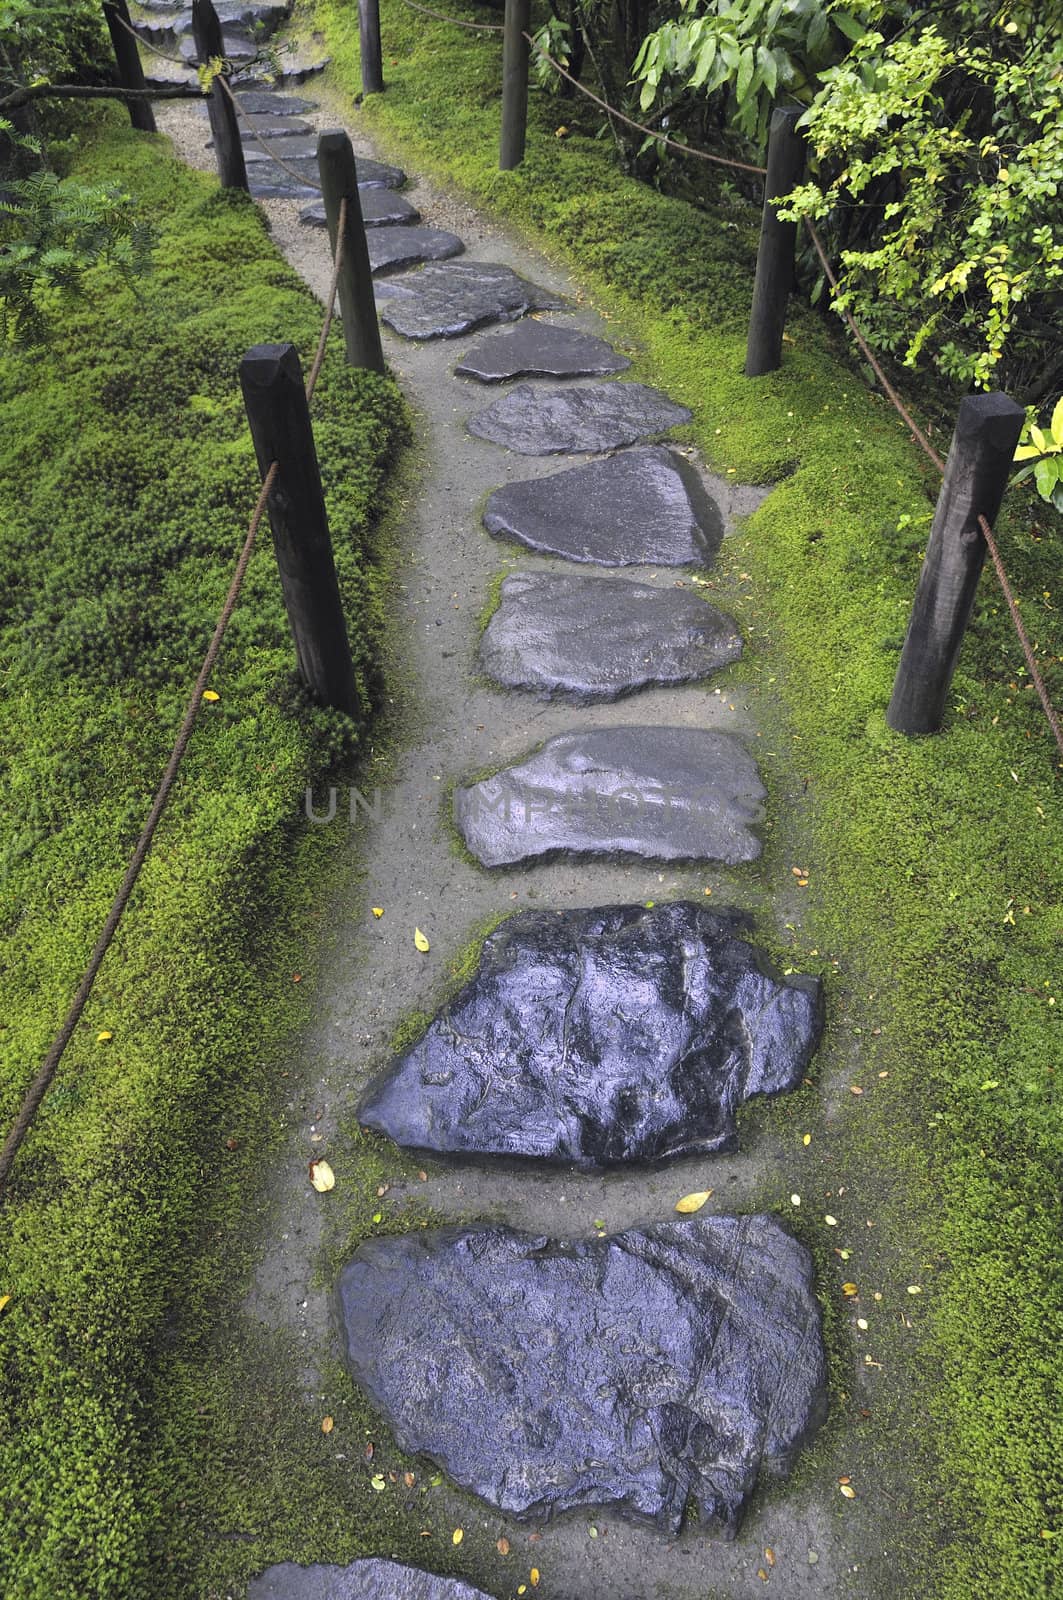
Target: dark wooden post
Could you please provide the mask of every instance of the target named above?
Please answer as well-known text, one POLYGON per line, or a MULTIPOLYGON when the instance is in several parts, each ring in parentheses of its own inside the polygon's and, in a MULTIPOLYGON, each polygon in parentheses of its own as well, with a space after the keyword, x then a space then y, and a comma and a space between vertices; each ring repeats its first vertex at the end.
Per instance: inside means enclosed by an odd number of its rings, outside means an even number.
POLYGON ((359 12, 360 53, 361 78, 363 95, 383 92, 385 87, 382 70, 382 57, 379 0, 358 0, 359 12))
POLYGON ((801 182, 805 159, 805 140, 795 127, 805 108, 798 106, 774 109, 770 123, 765 194, 744 374, 753 378, 778 368, 781 364, 783 334, 788 298, 793 284, 797 223, 779 221, 774 202, 801 182))
POLYGON ((529 60, 529 46, 525 34, 530 26, 530 0, 505 0, 503 51, 502 116, 499 170, 512 170, 521 164, 525 150, 527 115, 529 60))
MULTIPOLYGON (((104 0, 103 9, 116 59, 118 85, 124 88, 143 90, 147 87, 135 37, 130 30, 132 26, 126 0, 104 0)), ((155 133, 156 125, 150 102, 146 98, 126 101, 132 127, 141 131, 155 133)))
POLYGON ((991 527, 998 512, 1025 417, 1024 410, 1003 393, 969 396, 962 400, 904 645, 886 718, 889 727, 906 734, 930 733, 940 729, 953 672, 972 607, 987 547, 977 521, 980 513, 991 527))
MULTIPOLYGON (((220 181, 223 187, 249 189, 243 147, 235 108, 222 84, 214 80, 207 105, 220 181)), ((198 60, 202 65, 214 58, 224 56, 221 24, 211 0, 192 0, 192 25, 198 60)), ((228 81, 227 67, 222 73, 228 81)))
POLYGON ((360 204, 355 157, 349 136, 342 130, 327 130, 318 135, 317 156, 327 224, 334 258, 337 248, 341 198, 348 199, 344 238, 344 255, 338 283, 338 293, 347 358, 351 365, 383 373, 385 369, 364 225, 360 204))
POLYGON ((240 365, 240 382, 257 459, 263 479, 275 459, 280 467, 267 503, 286 609, 294 639, 300 675, 320 703, 353 714, 356 704, 353 664, 341 602, 303 378, 295 347, 290 344, 263 344, 248 351, 240 365))

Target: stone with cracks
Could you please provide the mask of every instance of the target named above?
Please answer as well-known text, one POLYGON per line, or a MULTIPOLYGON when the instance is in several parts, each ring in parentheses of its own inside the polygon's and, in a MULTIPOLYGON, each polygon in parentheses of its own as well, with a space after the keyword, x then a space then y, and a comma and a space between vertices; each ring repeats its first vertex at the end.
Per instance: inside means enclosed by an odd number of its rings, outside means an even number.
POLYGON ((248 166, 247 173, 249 191, 254 198, 309 199, 318 192, 317 188, 288 173, 272 164, 255 164, 248 166))
POLYGON ((652 685, 682 684, 706 677, 741 656, 741 638, 733 621, 692 592, 615 578, 592 578, 565 573, 539 572, 511 574, 501 585, 500 603, 482 637, 478 654, 486 675, 507 688, 531 690, 545 697, 562 696, 581 702, 610 700, 652 685))
MULTIPOLYGON (((310 152, 316 149, 316 141, 297 141, 312 147, 301 154, 285 147, 288 141, 276 141, 265 151, 244 144, 245 161, 249 168, 269 166, 277 176, 277 181, 290 176, 277 163, 273 156, 278 156, 299 176, 320 187, 320 176, 316 154, 310 152)), ((358 187, 361 192, 377 188, 397 188, 406 182, 406 174, 399 169, 365 158, 357 162, 358 187)))
POLYGON ((618 382, 551 389, 522 384, 468 419, 470 433, 525 455, 593 453, 609 451, 664 432, 691 420, 692 414, 658 391, 638 383, 618 382))
MULTIPOLYGON (((412 224, 419 221, 421 215, 407 199, 393 190, 378 188, 360 188, 360 206, 365 227, 369 229, 402 224, 412 224)), ((325 229, 327 225, 323 201, 319 200, 301 209, 300 221, 303 225, 325 229)))
POLYGON ((318 176, 316 154, 317 136, 311 129, 311 136, 279 136, 266 142, 269 153, 258 148, 251 131, 242 122, 241 127, 241 139, 244 146, 244 157, 247 164, 278 159, 288 162, 297 163, 307 162, 312 164, 313 176, 318 176))
POLYGON ((590 1170, 736 1149, 735 1109, 753 1096, 781 1094, 799 1086, 821 1031, 821 989, 817 979, 782 980, 733 929, 733 921, 686 901, 650 908, 635 905, 563 912, 533 911, 512 916, 486 940, 475 976, 367 1092, 358 1109, 358 1121, 409 1149, 449 1155, 535 1159, 590 1170))
POLYGON ((454 799, 455 824, 471 853, 486 867, 506 866, 560 854, 615 857, 634 856, 661 861, 719 860, 731 865, 756 859, 762 846, 750 828, 759 820, 765 792, 754 761, 733 736, 699 728, 619 726, 558 735, 525 760, 471 786, 457 789, 454 799))
POLYGON ((430 1455, 456 1483, 507 1513, 540 1521, 556 1512, 605 1506, 674 1534, 692 1505, 704 1530, 733 1536, 759 1477, 785 1475, 826 1412, 825 1357, 809 1252, 771 1217, 700 1215, 597 1238, 556 1241, 497 1226, 420 1231, 364 1242, 338 1278, 337 1306, 350 1369, 390 1423, 400 1449, 430 1455))
POLYGON ((367 231, 367 242, 371 271, 375 276, 400 271, 425 261, 446 259, 462 253, 465 247, 462 240, 450 232, 429 227, 404 225, 379 227, 367 231))
POLYGON ((473 378, 486 383, 495 383, 519 377, 553 377, 602 375, 623 371, 631 365, 628 358, 618 354, 605 341, 572 328, 530 319, 511 329, 487 335, 469 350, 455 370, 456 375, 473 378))
POLYGON ((299 1566, 289 1562, 274 1566, 249 1583, 247 1600, 490 1600, 483 1592, 456 1578, 441 1578, 418 1569, 382 1559, 362 1559, 344 1567, 329 1565, 299 1566))
MULTIPOLYGON (((254 138, 268 141, 293 135, 308 135, 314 132, 312 125, 293 116, 253 116, 241 115, 239 124, 243 143, 250 142, 254 138)), ((215 146, 212 138, 206 145, 209 150, 215 146)))
POLYGON ((512 538, 529 549, 578 562, 614 566, 645 564, 675 566, 704 562, 718 547, 723 535, 723 517, 694 468, 675 452, 660 446, 639 447, 546 477, 508 484, 490 494, 483 519, 485 528, 494 536, 512 538))
POLYGON ((514 321, 532 310, 560 308, 561 302, 503 265, 480 262, 431 264, 392 283, 380 284, 377 295, 381 319, 402 336, 412 339, 456 338, 492 321, 514 321))

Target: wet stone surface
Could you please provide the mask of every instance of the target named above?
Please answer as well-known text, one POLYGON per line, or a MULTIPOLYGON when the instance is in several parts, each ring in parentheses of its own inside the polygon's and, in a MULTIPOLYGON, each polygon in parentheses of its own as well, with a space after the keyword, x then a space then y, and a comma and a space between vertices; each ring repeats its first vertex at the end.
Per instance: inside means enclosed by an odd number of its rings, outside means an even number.
MULTIPOLYGON (((363 221, 367 229, 415 223, 419 221, 420 213, 407 199, 393 190, 381 188, 360 188, 359 197, 363 221)), ((303 225, 325 229, 327 225, 323 201, 319 200, 301 210, 300 220, 303 225)))
POLYGON ((481 639, 479 654, 485 673, 503 687, 533 691, 545 697, 562 696, 581 702, 610 700, 648 686, 686 683, 708 676, 740 657, 742 645, 735 622, 691 592, 615 578, 592 578, 573 574, 537 572, 511 574, 502 584, 500 602, 481 639))
MULTIPOLYGON (((222 39, 223 52, 226 58, 234 62, 251 60, 256 52, 256 48, 249 34, 224 29, 222 39)), ((178 54, 183 60, 191 65, 197 61, 197 47, 193 37, 187 36, 180 40, 178 54)))
POLYGON ((401 270, 429 260, 441 260, 461 254, 464 250, 463 240, 448 231, 427 227, 403 225, 379 227, 367 231, 367 242, 371 269, 374 274, 384 274, 401 270))
POLYGON ((723 518, 696 471, 681 457, 663 446, 630 448, 612 457, 546 477, 506 484, 489 495, 483 520, 488 533, 513 539, 529 549, 583 563, 613 566, 646 564, 676 566, 705 562, 715 553, 723 536, 723 518))
POLYGON ((617 353, 604 341, 575 329, 529 319, 514 328, 485 336, 469 350, 455 369, 457 375, 491 383, 522 377, 595 376, 623 371, 631 365, 628 358, 617 353))
POLYGON ((514 320, 535 309, 560 309, 561 301, 504 266, 483 261, 426 265, 421 271, 378 289, 380 318, 398 333, 412 340, 457 337, 489 322, 514 320))
POLYGON ((469 787, 456 789, 453 806, 457 828, 472 854, 486 867, 507 866, 557 854, 638 857, 664 861, 719 860, 731 865, 757 858, 762 847, 750 827, 759 820, 765 792, 753 760, 733 736, 697 728, 621 726, 555 736, 529 758, 469 787))
POLYGON ((316 151, 317 147, 316 133, 305 137, 288 137, 282 135, 268 141, 269 154, 257 147, 251 132, 242 126, 241 135, 246 163, 273 161, 275 157, 288 162, 312 161, 315 177, 317 173, 316 151))
MULTIPOLYGON (((270 4, 265 0, 248 0, 218 0, 214 8, 225 31, 238 30, 249 33, 256 24, 262 24, 266 36, 271 35, 289 15, 290 6, 283 3, 270 4)), ((178 10, 160 6, 149 7, 158 14, 154 21, 134 20, 132 25, 137 32, 148 38, 163 32, 179 36, 192 35, 192 9, 178 10)))
MULTIPOLYGON (((249 165, 247 171, 249 191, 254 198, 309 199, 319 192, 314 184, 305 182, 271 163, 255 163, 249 165)), ((316 162, 313 171, 309 173, 316 183, 316 162)))
MULTIPOLYGON (((254 136, 263 140, 271 140, 292 135, 312 135, 314 130, 311 124, 295 117, 277 116, 242 116, 240 120, 241 138, 244 143, 250 142, 254 136)), ((206 148, 214 148, 214 142, 212 138, 207 143, 206 148)))
POLYGON ((759 1474, 783 1475, 825 1412, 825 1362, 809 1254, 771 1218, 756 1216, 679 1219, 592 1240, 553 1241, 501 1227, 428 1231, 364 1243, 340 1276, 337 1297, 350 1369, 389 1421, 402 1449, 428 1453, 460 1485, 507 1512, 539 1518, 576 1507, 612 1507, 675 1532, 691 1503, 707 1531, 733 1535, 759 1474))
POLYGON ((691 421, 691 413, 654 389, 637 383, 620 382, 551 389, 522 384, 468 419, 469 432, 521 454, 592 453, 616 449, 691 421))
MULTIPOLYGON (((245 159, 249 167, 270 168, 278 181, 289 176, 272 158, 278 156, 300 176, 319 185, 319 171, 316 156, 316 140, 297 142, 308 147, 300 153, 294 149, 295 140, 290 147, 287 141, 273 141, 269 154, 246 145, 244 149, 245 159)), ((358 186, 360 191, 378 188, 392 189, 401 187, 406 181, 406 174, 399 169, 364 158, 357 163, 358 186)))
POLYGON ((294 117, 316 109, 316 103, 302 98, 274 93, 267 90, 248 90, 237 90, 238 105, 242 111, 255 115, 266 115, 282 117, 294 117))
POLYGON ((291 1563, 276 1565, 250 1581, 247 1600, 489 1600, 482 1592, 458 1579, 437 1577, 419 1569, 380 1559, 364 1559, 345 1567, 329 1565, 298 1566, 291 1563))
POLYGON ((593 1170, 634 1162, 652 1162, 737 1148, 735 1109, 753 1096, 779 1094, 798 1087, 822 1030, 820 986, 816 979, 781 980, 748 942, 734 936, 733 921, 685 901, 656 907, 626 906, 570 912, 529 911, 510 918, 486 940, 476 975, 364 1096, 357 1120, 406 1148, 451 1155, 531 1158, 593 1170))

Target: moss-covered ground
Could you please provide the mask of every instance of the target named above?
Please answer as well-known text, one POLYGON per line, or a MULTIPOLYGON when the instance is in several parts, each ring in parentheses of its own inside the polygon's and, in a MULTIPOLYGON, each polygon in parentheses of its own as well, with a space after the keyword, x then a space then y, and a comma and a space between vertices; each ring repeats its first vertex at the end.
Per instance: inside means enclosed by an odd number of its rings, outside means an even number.
MULTIPOLYGON (((386 94, 368 99, 360 115, 384 151, 487 204, 573 268, 599 309, 642 347, 633 376, 650 378, 694 411, 696 441, 713 469, 749 481, 783 480, 721 557, 720 580, 746 631, 747 656, 736 678, 754 692, 764 737, 759 755, 776 803, 777 836, 766 854, 779 882, 794 864, 809 869, 793 964, 826 967, 831 1025, 818 1072, 804 1207, 790 1219, 814 1245, 837 1320, 845 1317, 850 1429, 866 1471, 854 1501, 838 1500, 838 1514, 859 1516, 881 1470, 880 1519, 903 1520, 917 1569, 896 1581, 914 1595, 1025 1600, 1057 1593, 1063 1579, 1059 1224, 1060 1130, 1058 1067, 1061 843, 1057 755, 991 573, 984 577, 940 736, 910 741, 888 732, 883 718, 938 485, 886 402, 868 390, 836 331, 819 315, 793 307, 782 371, 752 383, 741 375, 758 214, 712 174, 702 176, 699 208, 623 178, 591 111, 533 88, 527 160, 518 172, 498 173, 499 39, 458 30, 382 0, 386 94), (787 861, 785 801, 792 794, 811 831, 810 861, 787 861), (841 1223, 831 1235, 806 1209, 817 1189, 841 1223)), ((1063 695, 1058 518, 1018 490, 998 522, 1002 548, 1057 703, 1063 695)), ((333 58, 333 80, 352 96, 359 89, 356 11, 337 0, 319 0, 311 14, 333 58)), ((953 400, 923 392, 939 446, 953 400)), ((465 8, 461 15, 494 22, 498 13, 465 8)))

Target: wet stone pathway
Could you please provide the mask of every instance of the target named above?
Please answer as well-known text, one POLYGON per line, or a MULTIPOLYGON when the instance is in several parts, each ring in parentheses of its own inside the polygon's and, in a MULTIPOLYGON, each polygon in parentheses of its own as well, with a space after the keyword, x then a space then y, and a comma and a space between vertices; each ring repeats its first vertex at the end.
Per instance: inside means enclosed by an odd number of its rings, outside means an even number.
MULTIPOLYGON (((368 879, 347 904, 315 1046, 325 1058, 350 1062, 344 1087, 313 1090, 316 1146, 350 1113, 406 1150, 449 1159, 433 1176, 433 1205, 488 1220, 365 1242, 341 1272, 332 1303, 349 1367, 406 1451, 422 1452, 499 1514, 537 1522, 575 1508, 633 1521, 628 1540, 661 1540, 689 1555, 691 1539, 733 1539, 757 1482, 785 1475, 826 1414, 825 1359, 809 1254, 773 1217, 713 1210, 677 1218, 675 1162, 711 1155, 716 1186, 748 1187, 734 1114, 751 1097, 787 1094, 801 1082, 823 1026, 819 981, 775 972, 758 949, 752 917, 691 898, 710 861, 739 872, 759 855, 766 797, 753 753, 757 731, 702 686, 742 652, 736 624, 702 598, 692 579, 709 564, 736 511, 757 501, 709 478, 664 437, 691 416, 662 393, 620 376, 630 365, 571 298, 495 259, 447 260, 466 249, 455 232, 422 223, 398 169, 359 155, 361 192, 378 298, 391 363, 428 416, 429 474, 413 524, 429 531, 409 570, 425 613, 415 651, 429 700, 424 733, 390 792, 386 813, 362 837, 368 879), (407 954, 414 917, 453 955, 482 911, 516 910, 486 940, 475 973, 414 1044, 390 1061, 380 1052, 397 1014, 423 1005, 446 972, 407 954), (571 1188, 592 1173, 611 1184, 620 1226, 589 1236, 586 1210, 574 1235, 556 1226, 571 1188), (445 776, 455 780, 452 822, 474 860, 449 858, 436 821, 445 776), (509 571, 479 644, 473 622, 504 552, 509 571), (369 951, 366 888, 387 910, 369 951), (447 911, 447 938, 435 926, 457 873, 462 895, 447 911), (435 905, 412 883, 440 884, 435 905), (485 405, 483 385, 507 386, 485 405)), ((470 1587, 378 1559, 346 1567, 279 1565, 251 1582, 251 1600, 475 1600, 470 1587)), ((313 168, 312 100, 258 90, 243 94, 248 123, 300 170, 313 168)), ((262 1316, 308 1283, 315 1229, 293 1225, 264 1264, 250 1309, 262 1316)), ((582 1582, 578 1562, 554 1592, 573 1600, 649 1594, 648 1570, 679 1583, 659 1543, 635 1549, 630 1581, 582 1582)), ((276 229, 318 286, 329 266, 319 199, 276 229)), ((299 183, 264 159, 248 163, 254 195, 300 201, 299 183)), ((722 1564, 711 1573, 712 1592, 752 1593, 722 1564)), ((807 1567, 792 1574, 789 1594, 824 1594, 807 1567)), ((707 1594, 704 1572, 687 1574, 689 1593, 707 1594)), ((326 1335, 328 1310, 320 1305, 309 1334, 326 1335)))

